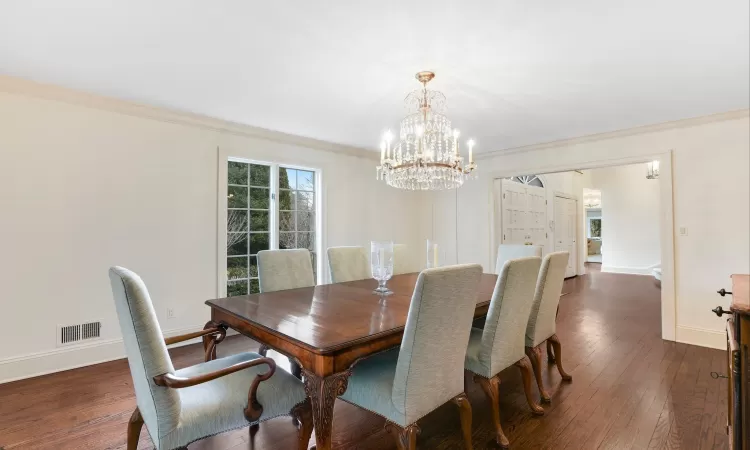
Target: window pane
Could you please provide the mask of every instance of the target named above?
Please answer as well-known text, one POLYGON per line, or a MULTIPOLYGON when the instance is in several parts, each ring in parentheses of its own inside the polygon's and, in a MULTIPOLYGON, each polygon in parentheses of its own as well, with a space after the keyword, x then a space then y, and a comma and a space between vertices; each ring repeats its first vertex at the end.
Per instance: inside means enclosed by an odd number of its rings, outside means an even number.
POLYGON ((247 185, 248 181, 248 164, 245 163, 229 161, 228 164, 228 184, 247 185))
POLYGON ((314 191, 314 172, 297 170, 297 189, 307 191, 314 191))
POLYGON ((296 248, 296 242, 295 233, 291 233, 281 232, 279 235, 279 249, 292 249, 296 248))
POLYGON ((257 256, 250 256, 250 260, 249 275, 251 277, 258 277, 257 256))
POLYGON ((247 233, 228 233, 227 238, 227 255, 247 255, 247 233))
POLYGON ((269 189, 261 188, 250 188, 250 208, 257 209, 269 209, 269 189))
POLYGON ((295 231, 295 211, 280 211, 279 220, 279 231, 295 231))
POLYGON ((227 276, 228 280, 240 279, 244 279, 248 278, 248 268, 247 266, 248 262, 247 257, 243 256, 239 257, 227 257, 227 276))
POLYGON ((227 230, 229 233, 244 232, 248 232, 248 211, 244 210, 227 210, 227 230))
POLYGON ((314 245, 315 241, 314 237, 314 233, 310 233, 304 232, 306 233, 297 233, 297 248, 305 248, 311 251, 315 250, 314 245))
POLYGON ((288 190, 284 189, 280 189, 279 194, 279 210, 292 210, 296 209, 294 200, 293 191, 288 190))
POLYGON ((312 212, 301 211, 297 211, 297 231, 315 231, 315 214, 312 212))
POLYGON ((269 231, 269 215, 268 211, 262 211, 252 210, 250 213, 251 220, 251 224, 250 228, 252 232, 261 231, 269 231))
POLYGON ((270 187, 270 166, 252 164, 250 167, 250 185, 255 186, 270 187))
POLYGON ((227 296, 229 297, 243 295, 247 294, 247 280, 242 280, 240 281, 231 281, 227 283, 227 296))
POLYGON ((304 211, 314 211, 314 194, 311 192, 296 192, 297 196, 297 207, 296 209, 304 211))
POLYGON ((228 189, 228 208, 247 208, 248 204, 248 198, 247 200, 248 192, 247 187, 229 186, 228 189))
POLYGON ((251 293, 249 294, 255 294, 260 292, 259 285, 259 280, 257 279, 251 279, 253 280, 249 280, 250 288, 249 292, 251 293))
POLYGON ((297 184, 296 179, 296 170, 279 167, 279 189, 296 189, 297 184))
POLYGON ((269 233, 251 233, 250 238, 251 241, 250 246, 250 254, 256 254, 260 251, 269 249, 269 233))

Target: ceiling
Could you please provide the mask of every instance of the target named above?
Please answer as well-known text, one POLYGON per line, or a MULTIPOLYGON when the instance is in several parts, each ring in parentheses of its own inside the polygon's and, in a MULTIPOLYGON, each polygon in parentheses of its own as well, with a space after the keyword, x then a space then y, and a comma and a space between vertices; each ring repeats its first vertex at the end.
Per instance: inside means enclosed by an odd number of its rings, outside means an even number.
POLYGON ((376 150, 383 130, 396 127, 404 112, 402 98, 418 86, 412 75, 421 69, 437 72, 431 86, 447 95, 449 116, 466 137, 475 137, 478 151, 503 149, 745 108, 749 108, 750 61, 749 2, 745 0, 660 0, 536 2, 511 1, 348 1, 146 0, 0 0, 0 73, 147 104, 168 107, 275 130, 376 150))

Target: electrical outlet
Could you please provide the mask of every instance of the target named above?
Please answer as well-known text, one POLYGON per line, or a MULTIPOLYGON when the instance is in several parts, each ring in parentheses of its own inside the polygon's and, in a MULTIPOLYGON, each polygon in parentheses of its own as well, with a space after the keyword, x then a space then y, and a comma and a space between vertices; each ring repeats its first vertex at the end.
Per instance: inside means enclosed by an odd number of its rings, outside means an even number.
POLYGON ((688 228, 686 227, 680 227, 679 230, 679 234, 682 236, 687 236, 688 234, 688 228))
POLYGON ((172 319, 176 317, 175 312, 173 308, 168 308, 167 311, 167 318, 172 319))

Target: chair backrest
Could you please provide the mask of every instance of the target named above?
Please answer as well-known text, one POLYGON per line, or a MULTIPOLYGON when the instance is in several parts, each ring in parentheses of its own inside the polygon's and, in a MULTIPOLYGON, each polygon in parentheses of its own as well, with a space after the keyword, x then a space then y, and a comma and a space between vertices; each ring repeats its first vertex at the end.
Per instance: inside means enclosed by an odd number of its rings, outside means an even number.
POLYGON ((371 278, 371 272, 366 251, 364 247, 351 246, 329 247, 327 251, 332 283, 338 283, 371 278))
POLYGON ((393 275, 395 275, 413 272, 411 259, 408 251, 408 247, 404 244, 394 244, 394 268, 393 275))
POLYGON ((397 410, 404 414, 407 423, 412 423, 464 391, 464 361, 477 299, 477 289, 483 269, 479 264, 470 264, 423 270, 418 277, 409 310, 393 383, 392 402, 397 410))
POLYGON ((135 391, 138 407, 155 445, 159 448, 159 439, 177 426, 181 407, 179 394, 175 390, 155 385, 153 380, 155 376, 167 373, 173 373, 174 369, 146 286, 138 275, 127 269, 120 267, 111 267, 109 274, 114 299, 135 391))
POLYGON ((261 293, 314 286, 316 284, 312 267, 311 253, 306 249, 290 249, 288 250, 267 250, 259 251, 257 255, 258 266, 259 288, 261 293))
POLYGON ((569 257, 569 252, 555 252, 547 255, 543 259, 536 286, 532 308, 526 332, 526 346, 535 347, 556 333, 556 315, 569 257))
POLYGON ((539 256, 508 260, 502 267, 492 297, 482 336, 481 345, 478 357, 480 363, 494 375, 525 357, 525 333, 533 303, 536 283, 542 261, 539 256))
POLYGON ((498 247, 498 249, 495 269, 495 273, 499 275, 501 270, 506 262, 513 259, 536 256, 538 257, 542 257, 542 247, 538 245, 501 244, 498 247))

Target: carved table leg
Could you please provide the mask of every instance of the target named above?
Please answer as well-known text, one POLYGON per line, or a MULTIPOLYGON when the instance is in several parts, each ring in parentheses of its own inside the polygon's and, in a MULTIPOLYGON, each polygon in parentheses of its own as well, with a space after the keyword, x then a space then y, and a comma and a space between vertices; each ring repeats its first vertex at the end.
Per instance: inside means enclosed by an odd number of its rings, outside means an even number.
POLYGON ((312 406, 312 412, 317 450, 331 450, 332 441, 332 424, 335 400, 346 391, 348 384, 348 379, 351 373, 349 370, 331 375, 322 378, 302 368, 306 394, 310 398, 312 406))
POLYGON ((556 357, 555 361, 559 372, 561 376, 564 381, 572 381, 572 376, 567 373, 564 369, 562 365, 561 348, 561 344, 556 334, 547 339, 548 346, 550 342, 554 350, 556 357))
POLYGON ((297 421, 298 431, 298 450, 307 450, 314 426, 313 423, 312 406, 310 398, 308 398, 301 404, 296 406, 291 412, 292 417, 297 421))
POLYGON ((525 347, 526 354, 530 360, 536 380, 540 394, 542 402, 550 402, 551 399, 549 395, 545 390, 542 378, 541 367, 541 350, 540 345, 536 347, 525 347))
POLYGON ((474 374, 474 380, 483 390, 490 401, 492 413, 493 423, 495 427, 496 435, 495 441, 501 448, 508 448, 509 442, 503 431, 500 421, 499 392, 500 379, 498 375, 489 379, 474 374))
POLYGON ((220 343, 225 339, 226 335, 226 329, 222 326, 217 323, 212 321, 209 321, 205 324, 204 329, 219 327, 224 331, 218 336, 213 334, 205 336, 202 338, 204 350, 205 361, 207 362, 216 359, 217 356, 216 351, 216 345, 220 343))
POLYGON ((464 443, 466 450, 473 450, 472 441, 472 430, 471 426, 472 422, 472 410, 468 399, 465 393, 463 393, 452 399, 453 403, 458 407, 460 416, 461 426, 464 443))
POLYGON ((403 428, 391 422, 386 422, 385 429, 393 435, 396 440, 398 449, 401 450, 416 450, 416 441, 417 437, 420 432, 420 429, 416 423, 403 428))
POLYGON ((520 369, 522 377, 525 395, 528 403, 534 415, 544 415, 544 409, 536 403, 533 397, 532 389, 531 385, 532 381, 532 367, 527 356, 515 363, 515 365, 520 369))
POLYGON ((137 406, 129 420, 127 431, 127 450, 137 450, 140 433, 143 425, 144 424, 143 419, 137 406))

